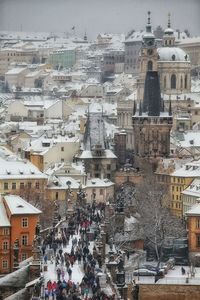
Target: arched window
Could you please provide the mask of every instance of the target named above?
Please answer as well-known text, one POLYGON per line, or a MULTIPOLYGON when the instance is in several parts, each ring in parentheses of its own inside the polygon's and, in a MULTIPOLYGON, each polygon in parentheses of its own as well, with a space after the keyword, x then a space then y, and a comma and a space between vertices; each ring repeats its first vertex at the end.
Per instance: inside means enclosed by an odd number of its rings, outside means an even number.
POLYGON ((185 75, 185 89, 187 89, 187 75, 185 75))
POLYGON ((172 74, 171 79, 171 89, 176 89, 176 75, 174 74, 172 74))
POLYGON ((183 89, 183 79, 181 75, 181 77, 180 88, 183 89))
POLYGON ((149 61, 148 62, 147 70, 149 71, 153 70, 153 64, 151 60, 149 61))
POLYGON ((169 45, 171 45, 171 40, 169 40, 169 45))
POLYGON ((164 78, 164 89, 166 89, 166 75, 164 78))

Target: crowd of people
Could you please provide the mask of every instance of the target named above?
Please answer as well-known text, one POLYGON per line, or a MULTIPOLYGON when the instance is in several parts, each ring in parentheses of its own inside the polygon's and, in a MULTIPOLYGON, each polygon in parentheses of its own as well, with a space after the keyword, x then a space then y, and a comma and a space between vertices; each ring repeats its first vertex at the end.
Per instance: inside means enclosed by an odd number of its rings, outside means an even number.
POLYGON ((100 300, 106 300, 113 299, 113 296, 108 296, 101 290, 100 286, 98 273, 101 269, 102 265, 102 259, 95 246, 91 247, 90 240, 91 238, 89 233, 91 225, 96 229, 92 232, 94 241, 98 236, 100 232, 100 225, 101 221, 104 216, 104 211, 105 207, 101 204, 97 205, 94 202, 92 205, 88 205, 84 208, 77 208, 65 227, 52 230, 46 237, 43 242, 42 247, 44 262, 47 263, 48 259, 47 252, 52 249, 53 254, 51 258, 50 257, 51 263, 55 265, 55 269, 57 280, 53 280, 49 279, 45 286, 44 295, 44 299, 65 300, 79 300, 83 299, 100 300), (78 264, 83 274, 82 278, 79 283, 76 278, 76 273, 72 279, 74 264, 78 264))

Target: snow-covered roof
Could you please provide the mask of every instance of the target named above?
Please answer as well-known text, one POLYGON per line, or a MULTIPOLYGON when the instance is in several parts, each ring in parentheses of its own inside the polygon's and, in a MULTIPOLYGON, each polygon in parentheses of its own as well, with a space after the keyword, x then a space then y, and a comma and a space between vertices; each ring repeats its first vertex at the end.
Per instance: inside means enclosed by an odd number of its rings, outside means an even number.
MULTIPOLYGON (((80 185, 80 180, 77 180, 70 176, 60 176, 60 175, 55 178, 52 183, 49 183, 49 185, 48 189, 65 189, 65 191, 68 187, 67 181, 68 182, 70 182, 70 187, 73 191, 74 188, 75 190, 79 189, 80 185)), ((85 188, 84 184, 83 186, 82 184, 82 188, 85 188)))
POLYGON ((6 210, 4 206, 3 201, 4 200, 0 199, 0 221, 1 219, 0 223, 0 227, 6 227, 10 226, 8 227, 12 226, 10 224, 10 222, 7 215, 6 210))
POLYGON ((162 48, 158 48, 157 50, 159 57, 159 61, 166 61, 175 63, 176 62, 189 62, 189 56, 185 51, 180 48, 176 47, 160 47, 162 48))
POLYGON ((16 75, 26 70, 26 68, 22 68, 18 67, 19 68, 14 68, 6 72, 5 75, 16 75))
POLYGON ((185 214, 188 216, 200 216, 200 203, 198 203, 196 204, 191 207, 192 208, 188 210, 185 214))
POLYGON ((182 194, 195 197, 198 198, 200 198, 200 179, 194 179, 192 183, 182 192, 182 194))
POLYGON ((136 31, 138 32, 134 32, 125 40, 125 44, 127 42, 134 42, 139 41, 139 42, 141 41, 142 43, 143 36, 145 32, 146 31, 139 31, 141 32, 136 31))
MULTIPOLYGON (((103 150, 102 155, 103 156, 98 157, 101 158, 110 158, 114 159, 118 158, 116 156, 111 150, 107 149, 105 150, 103 150)), ((88 150, 84 150, 79 157, 79 158, 83 159, 87 159, 95 157, 92 152, 93 151, 88 150)))
POLYGON ((197 161, 193 161, 186 164, 182 167, 171 174, 171 176, 182 177, 192 177, 190 178, 196 177, 200 177, 200 162, 199 160, 197 161))
POLYGON ((5 201, 12 215, 18 215, 41 214, 42 212, 26 201, 19 196, 17 195, 6 195, 8 196, 4 196, 5 201))
POLYGON ((92 178, 93 179, 88 179, 86 185, 86 187, 109 187, 114 185, 114 183, 108 179, 92 178))
POLYGON ((5 157, 3 159, 0 153, 0 179, 46 179, 47 177, 46 175, 39 171, 39 169, 34 165, 28 161, 19 159, 16 155, 8 155, 5 157))
POLYGON ((53 137, 47 137, 49 136, 45 134, 40 137, 32 141, 31 142, 26 148, 27 151, 32 151, 37 153, 44 154, 51 148, 58 144, 58 143, 62 144, 73 143, 79 143, 79 138, 77 137, 70 137, 67 135, 61 136, 63 135, 57 134, 51 136, 53 137))

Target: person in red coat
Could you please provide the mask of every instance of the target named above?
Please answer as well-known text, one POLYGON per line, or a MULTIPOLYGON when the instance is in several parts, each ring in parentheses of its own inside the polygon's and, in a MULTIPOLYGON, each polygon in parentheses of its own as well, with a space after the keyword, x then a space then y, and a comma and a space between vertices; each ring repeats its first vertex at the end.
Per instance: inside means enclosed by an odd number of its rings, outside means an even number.
POLYGON ((52 293, 52 283, 50 279, 47 283, 47 286, 49 297, 52 293))

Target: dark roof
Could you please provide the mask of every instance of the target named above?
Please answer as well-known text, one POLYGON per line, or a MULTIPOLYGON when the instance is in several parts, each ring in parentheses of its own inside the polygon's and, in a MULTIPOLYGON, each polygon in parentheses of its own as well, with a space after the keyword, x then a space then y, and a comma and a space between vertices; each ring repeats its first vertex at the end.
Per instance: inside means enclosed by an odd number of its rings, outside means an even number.
POLYGON ((160 86, 158 72, 156 71, 147 71, 146 75, 144 91, 143 108, 143 112, 147 112, 149 116, 158 116, 160 115, 161 107, 161 101, 160 86))

